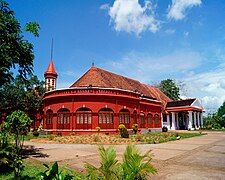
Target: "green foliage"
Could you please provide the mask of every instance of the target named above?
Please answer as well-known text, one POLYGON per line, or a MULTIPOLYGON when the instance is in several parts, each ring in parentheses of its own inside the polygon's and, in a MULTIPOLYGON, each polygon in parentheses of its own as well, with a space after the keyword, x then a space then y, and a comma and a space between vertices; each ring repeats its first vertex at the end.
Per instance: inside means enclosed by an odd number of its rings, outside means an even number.
POLYGON ((12 155, 13 149, 12 140, 12 136, 0 126, 0 173, 7 172, 8 172, 12 169, 13 161, 13 153, 12 155))
POLYGON ((14 174, 15 178, 17 178, 21 176, 21 172, 23 168, 21 151, 23 146, 24 139, 24 135, 28 132, 29 126, 31 125, 32 121, 23 111, 17 110, 19 111, 15 111, 10 115, 6 117, 6 121, 3 124, 3 128, 14 136, 14 141, 13 145, 14 147, 12 152, 14 163, 13 162, 14 174))
POLYGON ((163 126, 162 131, 163 132, 168 132, 168 128, 165 126, 163 126))
POLYGON ((52 134, 50 134, 49 136, 48 134, 48 139, 51 140, 52 140, 56 137, 52 134))
POLYGON ((41 180, 70 180, 74 177, 73 176, 65 173, 63 173, 63 170, 59 170, 58 164, 56 161, 52 166, 51 168, 46 164, 43 165, 48 169, 45 171, 40 173, 39 175, 41 180))
POLYGON ((217 112, 217 114, 220 118, 221 117, 225 116, 225 100, 223 103, 219 108, 217 112))
POLYGON ((219 129, 217 128, 221 129, 221 127, 225 127, 225 117, 222 117, 218 115, 218 113, 216 114, 209 114, 205 117, 203 118, 204 122, 204 126, 208 129, 213 129, 211 128, 219 129))
POLYGON ((125 128, 126 128, 124 124, 120 124, 118 127, 119 130, 125 128))
POLYGON ((180 89, 179 87, 174 80, 168 79, 164 80, 162 80, 157 86, 156 84, 157 88, 158 88, 165 94, 170 98, 173 100, 179 100, 180 98, 180 89))
POLYGON ((87 172, 88 176, 87 174, 88 179, 93 179, 91 180, 100 179, 104 180, 113 179, 126 180, 145 179, 148 173, 156 173, 156 169, 151 165, 151 160, 150 151, 149 151, 143 155, 142 155, 137 147, 133 145, 128 145, 124 153, 123 158, 123 163, 121 164, 116 158, 116 152, 114 148, 110 146, 106 150, 103 146, 99 146, 99 152, 101 160, 100 164, 102 165, 100 167, 96 167, 88 163, 85 165, 87 172))
POLYGON ((129 138, 129 134, 126 127, 124 126, 126 125, 120 124, 118 128, 120 132, 121 137, 124 138, 129 138))
MULTIPOLYGON (((26 79, 27 75, 32 74, 33 68, 32 70, 34 57, 33 50, 33 45, 26 40, 24 40, 23 32, 22 32, 20 24, 14 15, 15 13, 9 7, 8 3, 3 0, 0 0, 0 43, 1 47, 0 56, 1 57, 0 64, 0 88, 4 84, 8 82, 13 79, 13 73, 11 70, 12 68, 17 69, 20 76, 26 79)), ((38 23, 28 23, 27 30, 37 35, 39 27, 38 23)))
POLYGON ((36 128, 33 132, 33 136, 38 137, 39 135, 38 129, 37 131, 36 128))
POLYGON ((136 146, 132 145, 128 145, 123 156, 123 162, 122 166, 123 170, 123 179, 126 180, 145 179, 148 173, 150 173, 154 174, 158 171, 151 165, 151 161, 152 159, 150 155, 151 150, 147 151, 144 155, 141 155, 140 151, 136 146))
POLYGON ((98 125, 96 128, 97 133, 98 132, 99 133, 101 129, 98 125))
POLYGON ((137 133, 138 129, 138 124, 134 124, 133 123, 132 128, 135 134, 137 133))
POLYGON ((57 136, 62 137, 62 132, 59 131, 57 134, 57 136))
POLYGON ((39 35, 40 25, 36 22, 30 22, 26 24, 25 31, 33 33, 35 37, 39 37, 39 35))
POLYGON ((217 129, 221 129, 221 125, 219 123, 215 123, 213 126, 213 128, 217 129))
POLYGON ((96 167, 88 163, 87 162, 85 166, 87 171, 87 176, 88 178, 93 180, 98 179, 103 179, 107 180, 112 179, 114 180, 118 179, 118 174, 120 171, 121 167, 118 160, 116 160, 116 153, 115 149, 111 146, 106 149, 102 146, 99 146, 98 151, 99 149, 99 153, 101 160, 100 161, 101 166, 100 167, 96 167))
POLYGON ((8 83, 4 84, 0 90, 0 114, 5 113, 8 115, 12 113, 13 111, 18 110, 22 110, 30 115, 36 114, 36 113, 41 111, 42 107, 42 95, 44 94, 45 90, 43 87, 44 82, 43 81, 39 81, 37 77, 38 76, 33 76, 33 75, 29 77, 27 81, 26 81, 18 76, 10 83, 8 83))

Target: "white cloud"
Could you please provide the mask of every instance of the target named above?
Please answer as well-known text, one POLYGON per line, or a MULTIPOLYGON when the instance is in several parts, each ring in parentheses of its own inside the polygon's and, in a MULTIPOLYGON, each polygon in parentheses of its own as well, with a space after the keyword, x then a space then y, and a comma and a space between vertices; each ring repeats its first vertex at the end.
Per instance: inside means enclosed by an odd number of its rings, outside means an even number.
POLYGON ((151 54, 143 53, 131 52, 121 58, 117 60, 113 60, 109 61, 105 64, 103 64, 103 67, 117 73, 127 76, 131 78, 136 79, 144 83, 151 83, 152 81, 159 80, 162 78, 171 78, 175 77, 179 73, 189 71, 196 68, 196 67, 200 66, 203 59, 199 53, 190 51, 179 51, 181 52, 176 52, 166 55, 158 57, 150 55, 151 54))
POLYGON ((111 19, 111 23, 113 23, 115 31, 123 31, 131 33, 135 33, 137 35, 147 30, 148 30, 154 33, 158 31, 160 27, 160 23, 155 17, 155 6, 149 1, 145 0, 144 2, 144 6, 141 5, 138 0, 115 0, 112 6, 113 7, 107 8, 109 7, 105 4, 100 7, 102 9, 107 9, 109 15, 111 19))
POLYGON ((224 68, 217 68, 211 71, 195 74, 191 73, 193 75, 182 78, 186 85, 187 91, 191 97, 197 97, 202 101, 203 105, 207 112, 215 112, 222 104, 225 100, 225 79, 224 81, 225 73, 224 68))
POLYGON ((174 29, 168 29, 164 31, 166 32, 164 33, 171 35, 175 33, 177 31, 174 29))
POLYGON ((109 4, 104 4, 100 6, 100 9, 103 10, 108 10, 110 8, 109 4))
POLYGON ((186 9, 201 5, 202 1, 200 0, 172 0, 172 4, 170 7, 169 5, 167 17, 171 19, 177 20, 181 20, 185 18, 185 13, 186 9))
POLYGON ((177 80, 184 84, 184 91, 183 97, 192 98, 198 98, 202 103, 207 113, 211 112, 215 112, 218 108, 225 100, 225 81, 224 79, 225 75, 224 66, 219 66, 211 71, 203 72, 196 73, 195 71, 202 68, 200 67, 204 65, 205 58, 201 55, 203 54, 193 51, 184 50, 182 51, 176 52, 162 56, 156 57, 146 53, 131 52, 116 60, 107 60, 105 64, 99 65, 104 69, 138 80, 143 83, 150 84, 163 79, 169 78, 177 80))

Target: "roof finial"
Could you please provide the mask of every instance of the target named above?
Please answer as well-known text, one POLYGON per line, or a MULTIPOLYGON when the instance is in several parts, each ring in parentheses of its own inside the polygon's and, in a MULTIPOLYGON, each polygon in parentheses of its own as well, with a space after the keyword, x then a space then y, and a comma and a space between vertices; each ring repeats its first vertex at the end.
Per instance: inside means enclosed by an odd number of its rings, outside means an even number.
POLYGON ((53 57, 53 38, 52 38, 51 51, 51 61, 53 57))
POLYGON ((92 67, 94 67, 94 61, 92 61, 92 67))

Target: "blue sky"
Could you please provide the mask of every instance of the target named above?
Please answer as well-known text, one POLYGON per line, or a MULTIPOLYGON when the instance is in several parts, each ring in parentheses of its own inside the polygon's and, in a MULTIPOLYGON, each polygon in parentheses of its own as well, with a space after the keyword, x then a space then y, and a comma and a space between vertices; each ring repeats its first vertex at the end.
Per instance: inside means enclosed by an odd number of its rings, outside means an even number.
POLYGON ((153 0, 149 1, 145 0, 100 0, 96 1, 92 0, 68 0, 64 1, 60 0, 8 0, 11 9, 15 11, 16 18, 23 24, 30 21, 38 21, 41 27, 39 38, 35 38, 27 33, 24 37, 34 44, 35 61, 34 62, 34 71, 40 79, 43 79, 43 74, 47 68, 50 60, 51 44, 51 39, 54 38, 54 48, 53 61, 58 74, 58 88, 65 88, 70 86, 74 82, 90 68, 93 61, 97 67, 132 78, 151 85, 163 79, 170 78, 185 84, 182 97, 195 97, 199 98, 208 112, 214 111, 222 104, 225 99, 225 0, 153 0))

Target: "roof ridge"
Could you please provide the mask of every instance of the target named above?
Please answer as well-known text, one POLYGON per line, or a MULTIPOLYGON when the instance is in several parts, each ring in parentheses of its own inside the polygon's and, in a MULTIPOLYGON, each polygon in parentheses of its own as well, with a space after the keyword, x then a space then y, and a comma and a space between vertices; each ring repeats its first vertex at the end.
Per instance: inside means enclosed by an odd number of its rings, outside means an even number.
POLYGON ((144 84, 139 81, 125 76, 118 74, 114 73, 110 71, 105 70, 100 68, 95 67, 95 68, 100 70, 103 71, 107 72, 108 73, 114 74, 114 75, 122 77, 130 80, 140 82, 138 83, 144 84))

